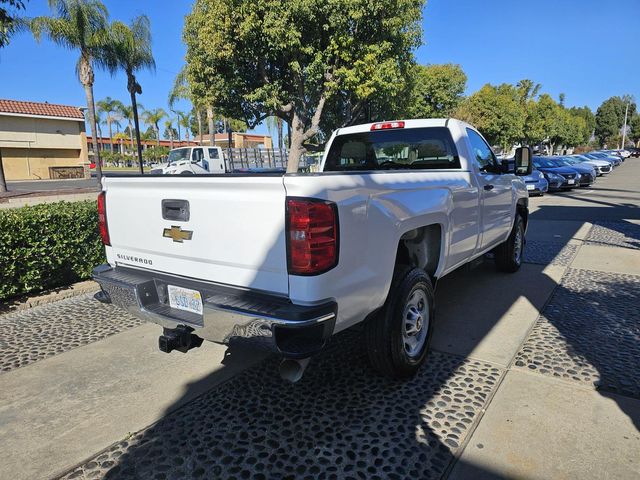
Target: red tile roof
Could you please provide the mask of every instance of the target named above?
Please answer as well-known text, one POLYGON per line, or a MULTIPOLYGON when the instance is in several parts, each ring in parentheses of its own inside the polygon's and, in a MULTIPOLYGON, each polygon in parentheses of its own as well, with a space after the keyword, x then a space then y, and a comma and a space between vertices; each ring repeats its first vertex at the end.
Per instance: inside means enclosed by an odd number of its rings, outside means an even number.
POLYGON ((60 117, 83 120, 84 116, 81 110, 77 107, 63 105, 44 103, 12 100, 0 99, 0 113, 20 114, 41 116, 60 117))

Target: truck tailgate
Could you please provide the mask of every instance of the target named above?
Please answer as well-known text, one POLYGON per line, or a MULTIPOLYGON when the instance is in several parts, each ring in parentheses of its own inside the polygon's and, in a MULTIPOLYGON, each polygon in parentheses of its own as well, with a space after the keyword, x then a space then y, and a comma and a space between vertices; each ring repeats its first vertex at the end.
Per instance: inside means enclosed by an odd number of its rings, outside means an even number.
POLYGON ((288 282, 285 237, 285 192, 282 176, 226 176, 222 177, 182 176, 148 177, 105 177, 107 221, 112 248, 107 248, 107 257, 110 264, 126 265, 207 281, 283 294, 288 294, 288 282), (162 204, 164 199, 188 201, 189 219, 185 221, 164 219, 162 204))

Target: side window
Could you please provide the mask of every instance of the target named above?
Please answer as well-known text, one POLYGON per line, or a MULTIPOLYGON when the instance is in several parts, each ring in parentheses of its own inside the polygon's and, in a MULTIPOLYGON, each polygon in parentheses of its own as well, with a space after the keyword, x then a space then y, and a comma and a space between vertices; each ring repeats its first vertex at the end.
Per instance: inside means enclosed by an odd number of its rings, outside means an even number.
POLYGON ((218 150, 215 148, 210 148, 208 149, 209 157, 212 160, 218 159, 218 150))
POLYGON ((490 147, 478 133, 471 129, 467 128, 467 133, 471 144, 473 157, 480 168, 480 170, 484 170, 489 166, 497 166, 497 161, 490 147))
POLYGON ((191 161, 195 163, 196 162, 200 162, 203 158, 203 152, 202 148, 194 148, 192 152, 192 154, 191 161))

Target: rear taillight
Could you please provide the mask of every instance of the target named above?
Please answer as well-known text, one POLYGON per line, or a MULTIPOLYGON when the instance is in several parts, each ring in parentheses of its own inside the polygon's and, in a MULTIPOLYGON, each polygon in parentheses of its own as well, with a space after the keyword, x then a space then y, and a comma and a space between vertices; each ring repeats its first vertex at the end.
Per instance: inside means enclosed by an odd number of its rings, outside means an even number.
POLYGON ((106 192, 102 191, 98 196, 97 206, 98 214, 98 222, 100 235, 102 240, 103 244, 109 246, 110 244, 110 240, 108 228, 107 224, 106 209, 106 192))
POLYGON ((287 198, 287 234, 288 270, 290 274, 299 275, 317 275, 331 269, 338 263, 338 222, 337 209, 334 203, 322 200, 299 198, 287 198))
POLYGON ((370 129, 371 131, 384 130, 391 129, 404 128, 406 122, 402 121, 394 121, 392 122, 388 122, 376 123, 372 125, 370 129))

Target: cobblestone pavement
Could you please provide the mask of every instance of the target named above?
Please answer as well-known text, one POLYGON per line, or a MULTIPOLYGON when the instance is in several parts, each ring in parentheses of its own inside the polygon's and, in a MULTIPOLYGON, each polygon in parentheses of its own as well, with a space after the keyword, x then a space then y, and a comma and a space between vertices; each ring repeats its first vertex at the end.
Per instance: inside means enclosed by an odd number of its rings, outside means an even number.
POLYGON ((578 245, 560 243, 537 241, 527 241, 524 251, 524 262, 528 263, 545 265, 549 264, 563 266, 568 266, 571 262, 577 253, 578 245))
POLYGON ((0 316, 0 372, 6 372, 83 345, 98 341, 108 336, 139 325, 143 322, 110 305, 101 304, 93 298, 93 294, 87 294, 18 312, 0 316))
POLYGON ((437 352, 431 353, 426 366, 414 379, 406 383, 385 381, 370 370, 357 332, 345 332, 334 339, 333 344, 314 359, 301 383, 294 385, 286 384, 277 375, 275 358, 247 371, 164 418, 157 424, 112 447, 72 472, 64 478, 270 478, 360 478, 364 479, 439 478, 463 442, 479 412, 484 407, 502 372, 493 365, 437 352))
POLYGON ((587 243, 616 247, 623 247, 636 249, 640 249, 640 225, 629 222, 596 222, 591 229, 586 239, 587 243))
POLYGON ((599 389, 634 397, 640 399, 640 276, 609 273, 575 269, 568 269, 560 285, 556 290, 515 360, 515 366, 531 370, 542 374, 594 385, 599 389))

